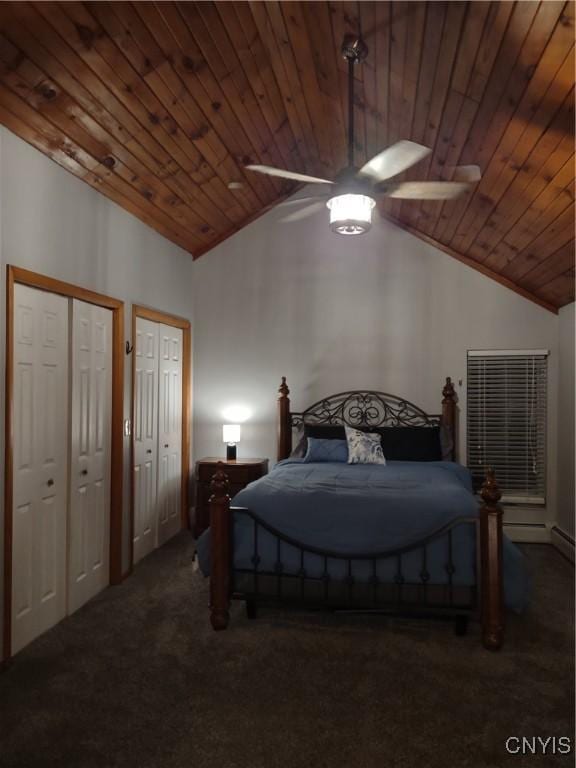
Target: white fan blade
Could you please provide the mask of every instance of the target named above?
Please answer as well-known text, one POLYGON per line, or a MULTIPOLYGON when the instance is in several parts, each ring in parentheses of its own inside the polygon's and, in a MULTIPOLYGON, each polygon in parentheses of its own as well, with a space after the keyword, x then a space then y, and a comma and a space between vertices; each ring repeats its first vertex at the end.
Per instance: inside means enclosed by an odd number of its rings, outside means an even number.
POLYGON ((424 181, 416 181, 412 182, 402 182, 390 187, 390 189, 383 192, 387 197, 405 199, 436 200, 444 200, 457 198, 465 192, 470 189, 470 185, 462 182, 424 181))
POLYGON ((245 168, 253 171, 272 176, 308 183, 313 183, 332 184, 335 182, 324 179, 273 167, 262 165, 246 165, 245 168))
POLYGON ((415 164, 431 153, 431 149, 410 141, 402 140, 384 150, 367 162, 359 171, 359 175, 369 177, 376 183, 390 178, 402 172, 415 164))
POLYGON ((326 203, 323 201, 318 201, 304 208, 288 215, 280 220, 281 223, 291 223, 308 217, 326 207, 326 203))
POLYGON ((476 183, 480 181, 482 177, 480 167, 476 165, 465 165, 461 166, 457 166, 453 169, 453 173, 452 177, 453 181, 459 182, 476 183))

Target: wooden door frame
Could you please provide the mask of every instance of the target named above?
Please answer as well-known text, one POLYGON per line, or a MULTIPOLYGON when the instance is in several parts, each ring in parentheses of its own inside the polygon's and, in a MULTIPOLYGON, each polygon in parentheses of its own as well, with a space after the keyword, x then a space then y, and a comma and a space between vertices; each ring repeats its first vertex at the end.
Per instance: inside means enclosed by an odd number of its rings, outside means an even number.
POLYGON ((182 368, 182 431, 181 464, 182 481, 181 486, 181 529, 189 527, 188 491, 190 466, 191 428, 190 420, 191 412, 191 325, 190 320, 141 305, 133 304, 131 330, 132 342, 131 391, 131 409, 130 466, 131 476, 130 485, 131 489, 130 514, 131 533, 130 552, 130 573, 134 566, 134 524, 135 520, 134 457, 135 453, 134 438, 135 410, 135 379, 136 357, 135 353, 136 333, 136 322, 139 318, 181 329, 183 333, 182 368))
POLYGON ((12 422, 14 358, 14 285, 19 284, 57 294, 72 299, 76 299, 111 310, 113 314, 112 341, 112 399, 111 422, 110 525, 110 584, 118 584, 123 580, 122 561, 123 448, 124 352, 124 303, 117 299, 18 267, 7 265, 6 298, 5 440, 4 539, 4 617, 3 658, 8 659, 11 655, 12 563, 13 487, 13 426, 12 422))

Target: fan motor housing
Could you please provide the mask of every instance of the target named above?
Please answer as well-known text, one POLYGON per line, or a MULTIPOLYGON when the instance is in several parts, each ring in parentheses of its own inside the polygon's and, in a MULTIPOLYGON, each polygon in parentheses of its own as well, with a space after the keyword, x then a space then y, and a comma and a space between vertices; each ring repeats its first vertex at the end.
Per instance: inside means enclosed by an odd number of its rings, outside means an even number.
POLYGON ((343 194, 348 193, 372 195, 372 185, 371 180, 358 175, 359 169, 352 166, 341 170, 336 176, 334 190, 335 194, 343 194))

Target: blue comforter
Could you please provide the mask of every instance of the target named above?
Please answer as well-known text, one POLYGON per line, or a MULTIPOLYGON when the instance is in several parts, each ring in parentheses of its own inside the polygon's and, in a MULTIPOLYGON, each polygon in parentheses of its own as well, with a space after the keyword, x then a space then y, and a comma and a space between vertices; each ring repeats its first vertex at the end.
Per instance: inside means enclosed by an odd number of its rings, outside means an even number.
MULTIPOLYGON (((261 519, 284 534, 306 545, 347 555, 378 553, 411 545, 459 517, 477 518, 479 506, 473 494, 469 470, 453 462, 389 462, 386 466, 336 463, 306 463, 300 459, 290 459, 280 463, 266 476, 252 483, 234 497, 233 505, 248 508, 261 519)), ((505 598, 508 606, 521 611, 528 600, 529 580, 524 557, 506 537, 504 543, 505 598)), ((461 524, 454 531, 454 583, 468 586, 474 583, 475 545, 475 527, 470 524, 461 524)), ((246 515, 236 514, 234 526, 234 561, 237 568, 252 568, 253 540, 253 523, 246 515)), ((446 540, 439 541, 430 548, 427 568, 431 575, 431 583, 446 583, 446 540)), ((261 568, 273 570, 276 554, 273 537, 263 536, 260 543, 261 568)), ((202 572, 209 573, 209 530, 198 541, 198 555, 202 572)), ((297 572, 299 567, 296 550, 286 547, 282 557, 285 572, 297 572)), ((396 563, 383 560, 378 577, 393 581, 396 563)), ((356 561, 354 578, 361 580, 369 578, 367 564, 356 561)), ((404 567, 409 577, 411 568, 415 578, 422 566, 406 556, 404 567)), ((307 573, 320 572, 321 564, 308 555, 307 573)), ((334 561, 331 565, 332 577, 339 578, 338 568, 345 564, 334 561)))

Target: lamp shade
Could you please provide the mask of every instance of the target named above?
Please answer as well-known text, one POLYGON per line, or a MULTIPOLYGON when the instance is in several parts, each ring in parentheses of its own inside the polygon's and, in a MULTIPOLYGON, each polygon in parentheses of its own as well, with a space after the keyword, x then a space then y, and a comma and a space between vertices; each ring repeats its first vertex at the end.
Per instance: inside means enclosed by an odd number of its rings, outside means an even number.
POLYGON ((339 234, 350 235, 366 233, 371 227, 372 211, 376 203, 373 198, 363 194, 349 193, 335 196, 327 201, 327 206, 330 211, 330 229, 339 234))
POLYGON ((241 429, 239 424, 230 424, 226 425, 223 425, 223 443, 236 443, 240 442, 240 437, 241 429))

